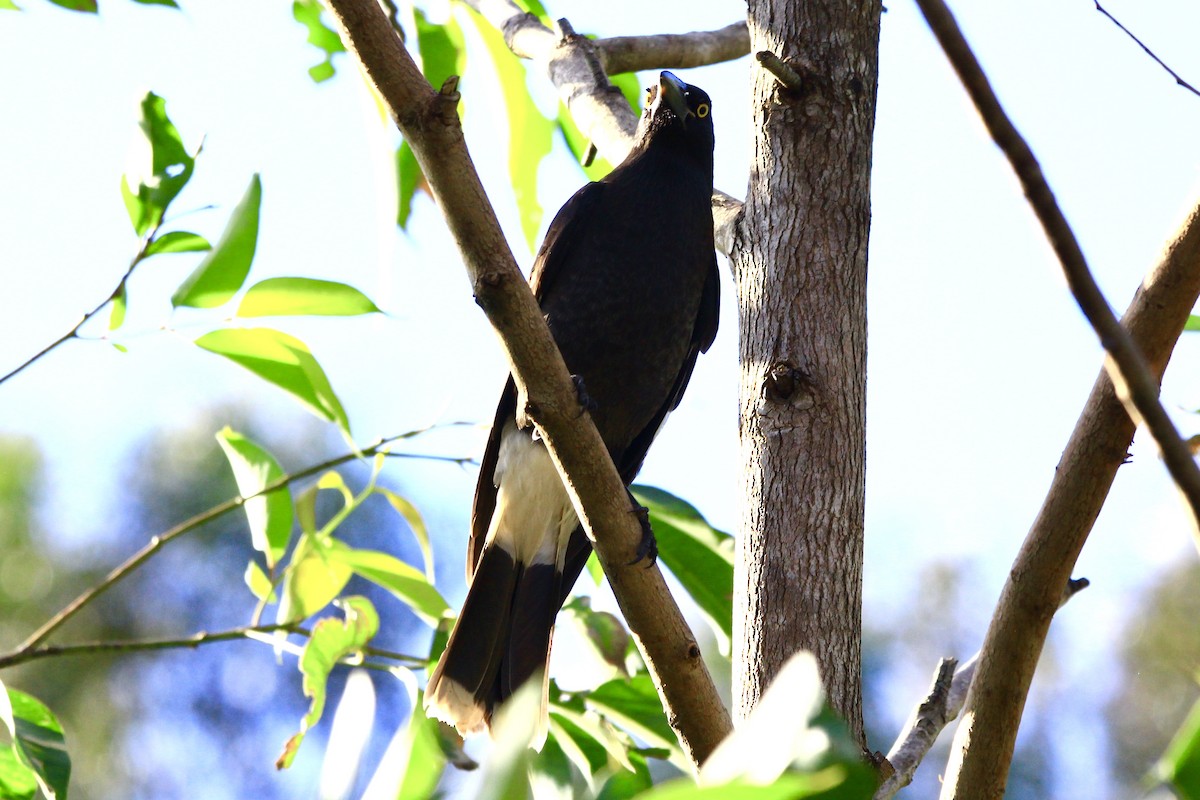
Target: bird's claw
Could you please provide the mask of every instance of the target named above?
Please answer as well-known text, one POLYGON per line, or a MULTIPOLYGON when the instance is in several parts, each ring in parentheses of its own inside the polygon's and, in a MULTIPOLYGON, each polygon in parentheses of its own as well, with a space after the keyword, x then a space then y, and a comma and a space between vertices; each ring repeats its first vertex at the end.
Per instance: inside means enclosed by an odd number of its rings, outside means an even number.
POLYGON ((635 558, 629 562, 630 566, 643 560, 647 560, 646 569, 655 565, 658 555, 657 542, 652 530, 649 519, 649 510, 633 501, 632 513, 636 515, 641 527, 641 538, 635 553, 635 558))
POLYGON ((598 407, 596 403, 587 392, 582 375, 572 374, 571 378, 576 390, 578 401, 581 408, 580 417, 584 411, 595 411, 598 407))

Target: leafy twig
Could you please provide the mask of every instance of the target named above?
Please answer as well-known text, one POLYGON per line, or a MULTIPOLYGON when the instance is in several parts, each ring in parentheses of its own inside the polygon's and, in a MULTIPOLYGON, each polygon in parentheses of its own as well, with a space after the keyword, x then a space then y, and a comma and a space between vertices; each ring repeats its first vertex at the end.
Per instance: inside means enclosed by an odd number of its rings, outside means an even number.
POLYGON ((1135 42, 1149 56, 1174 78, 1178 85, 1199 96, 1200 91, 1184 79, 1156 55, 1150 48, 1096 1, 1095 6, 1096 10, 1112 21, 1115 25, 1135 42))
MULTIPOLYGON (((161 534, 155 536, 144 546, 111 572, 100 582, 82 593, 40 627, 18 647, 16 652, 23 652, 34 648, 89 603, 131 573, 169 542, 243 505, 247 500, 260 496, 336 466, 361 458, 375 455, 393 442, 411 437, 413 432, 406 433, 381 439, 372 445, 359 451, 347 453, 283 476, 265 486, 259 491, 247 496, 236 496, 192 517, 161 534)), ((404 454, 408 457, 453 461, 461 463, 469 460, 437 456, 424 456, 417 454, 404 454)), ((402 454, 390 454, 399 458, 402 454)))

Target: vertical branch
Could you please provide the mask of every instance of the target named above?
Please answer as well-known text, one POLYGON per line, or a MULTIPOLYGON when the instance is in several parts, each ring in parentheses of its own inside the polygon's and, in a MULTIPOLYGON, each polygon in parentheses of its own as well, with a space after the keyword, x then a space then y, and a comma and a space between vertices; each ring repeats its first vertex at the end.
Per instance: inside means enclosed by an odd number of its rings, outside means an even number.
POLYGON ((866 256, 870 215, 869 194, 877 76, 880 5, 872 0, 751 0, 748 7, 751 50, 776 70, 754 69, 752 87, 754 150, 745 214, 735 234, 733 254, 740 310, 741 366, 740 435, 743 482, 735 579, 735 698, 739 718, 746 717, 784 661, 800 647, 816 654, 829 699, 861 741, 861 592, 865 483, 866 256))

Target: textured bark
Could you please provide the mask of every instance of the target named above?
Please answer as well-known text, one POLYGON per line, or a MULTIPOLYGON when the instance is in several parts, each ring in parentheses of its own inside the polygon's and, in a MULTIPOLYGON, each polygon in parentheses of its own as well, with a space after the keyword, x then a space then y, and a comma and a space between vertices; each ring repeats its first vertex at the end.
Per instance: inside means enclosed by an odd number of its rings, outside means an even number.
POLYGON ((861 595, 865 474, 866 266, 870 215, 869 188, 877 77, 880 4, 874 0, 750 0, 749 19, 752 52, 770 51, 791 67, 803 82, 800 91, 787 90, 761 66, 754 71, 752 95, 755 148, 745 210, 733 246, 740 312, 741 362, 740 438, 743 476, 735 584, 735 699, 739 720, 749 712, 787 657, 802 647, 816 653, 829 697, 861 742, 861 595))

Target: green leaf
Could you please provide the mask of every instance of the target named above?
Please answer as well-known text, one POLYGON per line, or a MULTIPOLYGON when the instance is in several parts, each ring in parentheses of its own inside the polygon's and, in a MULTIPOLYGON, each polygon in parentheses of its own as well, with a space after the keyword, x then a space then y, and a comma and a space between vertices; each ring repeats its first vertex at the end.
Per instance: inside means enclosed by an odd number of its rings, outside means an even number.
POLYGON ((1187 320, 1183 329, 1185 331, 1200 331, 1200 316, 1196 315, 1189 315, 1187 320))
POLYGON ((435 579, 432 548, 427 528, 419 512, 411 502, 385 487, 376 486, 375 492, 385 497, 394 510, 404 519, 412 531, 421 551, 424 563, 425 575, 429 582, 433 583, 435 579))
POLYGON ((21 762, 14 748, 10 746, 0 750, 0 797, 4 800, 31 800, 37 792, 38 786, 36 774, 21 762))
POLYGON ((403 738, 399 753, 402 759, 399 771, 401 778, 394 796, 399 800, 426 800, 434 795, 434 791, 441 777, 447 761, 440 745, 438 723, 427 718, 423 712, 422 696, 419 692, 408 724, 403 732, 403 738))
POLYGON ((52 4, 66 9, 83 12, 96 13, 98 9, 96 0, 49 0, 52 4))
POLYGON ((179 8, 178 4, 173 0, 134 0, 136 3, 148 5, 161 5, 175 8, 179 8))
POLYGON ((575 796, 573 789, 574 780, 571 762, 552 734, 547 739, 540 751, 533 755, 530 762, 530 782, 534 797, 538 800, 551 800, 556 797, 565 800, 572 800, 575 796))
POLYGON ((591 598, 584 596, 577 596, 563 606, 563 610, 569 613, 572 620, 576 622, 587 639, 604 662, 622 674, 626 674, 625 657, 630 641, 629 635, 621 621, 611 613, 594 611, 591 606, 591 598))
POLYGON ((215 435, 231 466, 241 497, 248 498, 243 505, 249 525, 254 548, 265 555, 268 569, 272 568, 284 554, 290 541, 293 521, 292 499, 288 487, 280 487, 265 494, 259 494, 264 488, 282 478, 284 473, 277 461, 269 452, 245 436, 226 427, 215 435))
POLYGON ((251 559, 248 564, 243 576, 243 580, 254 596, 259 600, 266 603, 274 603, 278 601, 270 579, 255 560, 251 559))
POLYGON ((171 299, 174 306, 209 308, 223 305, 242 287, 249 272, 256 250, 262 189, 260 176, 256 173, 252 178, 246 192, 234 211, 216 246, 173 294, 171 299))
POLYGON ((110 314, 108 329, 114 331, 121 327, 126 317, 127 305, 127 288, 126 283, 123 279, 118 288, 111 299, 112 304, 110 314))
POLYGON ((539 0, 516 0, 516 5, 528 13, 533 14, 538 17, 541 22, 552 30, 554 30, 553 20, 544 6, 539 0))
POLYGON ((429 195, 429 190, 422 171, 410 146, 406 141, 402 141, 396 152, 396 169, 398 196, 397 225, 403 230, 407 230, 408 221, 411 215, 413 199, 418 191, 424 191, 429 195))
POLYGON ((273 329, 260 328, 222 329, 207 333, 195 340, 197 346, 228 358, 292 395, 314 415, 335 423, 349 436, 349 422, 344 409, 329 383, 328 378, 305 344, 296 338, 273 329))
MULTIPOLYGON (((141 102, 142 117, 139 124, 149 149, 149 165, 143 167, 142 174, 122 176, 121 190, 130 219, 138 236, 143 236, 161 223, 167 208, 187 183, 194 169, 194 158, 185 148, 179 133, 166 114, 164 99, 150 91, 141 102)), ((95 11, 95 2, 89 2, 90 8, 81 10, 95 11)))
POLYGON ((423 74, 433 87, 438 88, 452 75, 462 75, 465 70, 466 58, 465 40, 461 28, 456 20, 452 17, 443 24, 430 23, 422 10, 414 7, 418 50, 423 74))
POLYGON ((659 697, 649 674, 641 673, 632 678, 612 680, 596 688, 585 697, 586 705, 622 726, 651 745, 672 749, 672 762, 684 769, 688 769, 677 740, 667 720, 659 697))
POLYGON ((349 548, 341 541, 304 534, 300 538, 284 575, 282 595, 276 618, 277 623, 296 622, 307 618, 318 612, 338 596, 353 574, 351 568, 331 555, 333 551, 349 548))
POLYGON ((340 282, 294 277, 281 277, 263 280, 251 287, 244 296, 235 315, 241 317, 286 316, 293 315, 336 316, 349 316, 380 312, 379 308, 365 295, 357 289, 340 282))
POLYGON ((1151 773, 1158 781, 1168 784, 1181 800, 1200 800, 1200 702, 1196 702, 1151 773))
POLYGON ((358 549, 343 546, 330 548, 326 556, 332 561, 345 566, 355 573, 383 587, 411 607, 413 611, 431 626, 436 626, 449 607, 438 591, 420 571, 389 554, 377 551, 358 549))
POLYGON ((324 61, 308 70, 314 82, 321 82, 335 75, 335 68, 332 61, 334 54, 344 52, 345 48, 337 33, 322 21, 322 7, 319 0, 295 0, 292 11, 294 19, 306 28, 308 33, 307 42, 313 45, 324 53, 324 61))
POLYGON ((0 681, 0 718, 6 726, 12 739, 12 751, 20 763, 33 772, 38 786, 49 800, 66 800, 71 768, 62 727, 51 711, 37 699, 18 690, 6 687, 0 681))
POLYGON ((741 779, 717 785, 699 786, 689 778, 680 778, 666 782, 639 796, 648 800, 798 800, 819 795, 824 800, 862 800, 871 796, 870 788, 864 791, 856 785, 846 787, 848 791, 831 793, 833 789, 846 784, 848 770, 841 766, 833 766, 823 770, 805 774, 789 773, 782 775, 772 783, 760 785, 741 779))
POLYGON ((631 770, 635 768, 629 756, 633 743, 628 734, 617 730, 613 725, 597 713, 582 710, 582 702, 579 709, 560 702, 551 703, 551 729, 558 728, 563 735, 560 739, 571 738, 584 754, 594 773, 608 764, 616 765, 625 770, 631 770), (598 753, 592 748, 602 748, 603 753, 598 753), (601 757, 606 763, 600 763, 601 757))
POLYGON ((554 123, 543 115, 534 103, 527 89, 525 68, 509 49, 502 34, 474 11, 469 10, 465 12, 474 23, 492 58, 497 77, 502 87, 508 116, 509 140, 509 171, 522 229, 531 252, 535 251, 543 213, 537 194, 537 173, 542 160, 551 150, 554 123))
POLYGON ((149 243, 142 259, 155 255, 175 253, 210 251, 212 247, 210 243, 198 234, 184 231, 174 231, 156 237, 149 243))
POLYGON ((629 752, 629 758, 633 765, 631 770, 617 771, 606 781, 597 797, 597 800, 625 800, 641 795, 652 787, 653 781, 645 758, 640 752, 629 752))
POLYGON ((305 696, 311 698, 310 710, 301 722, 300 730, 285 745, 284 750, 276 763, 278 770, 290 766, 307 731, 321 719, 326 699, 326 686, 329 674, 341 659, 359 652, 377 633, 379 625, 378 615, 371 603, 364 597, 355 596, 342 599, 339 604, 344 613, 344 620, 325 618, 316 623, 300 657, 299 668, 303 675, 303 689, 305 696))
MULTIPOLYGON (((21 11, 22 9, 12 0, 0 0, 0 10, 10 10, 21 11)), ((4 784, 0 782, 0 789, 4 788, 4 784)))
POLYGON ((639 485, 632 488, 635 498, 650 510, 650 521, 659 549, 659 558, 672 572, 704 613, 719 638, 722 651, 727 653, 732 634, 733 558, 733 537, 712 527, 696 509, 686 502, 660 489, 639 485))

